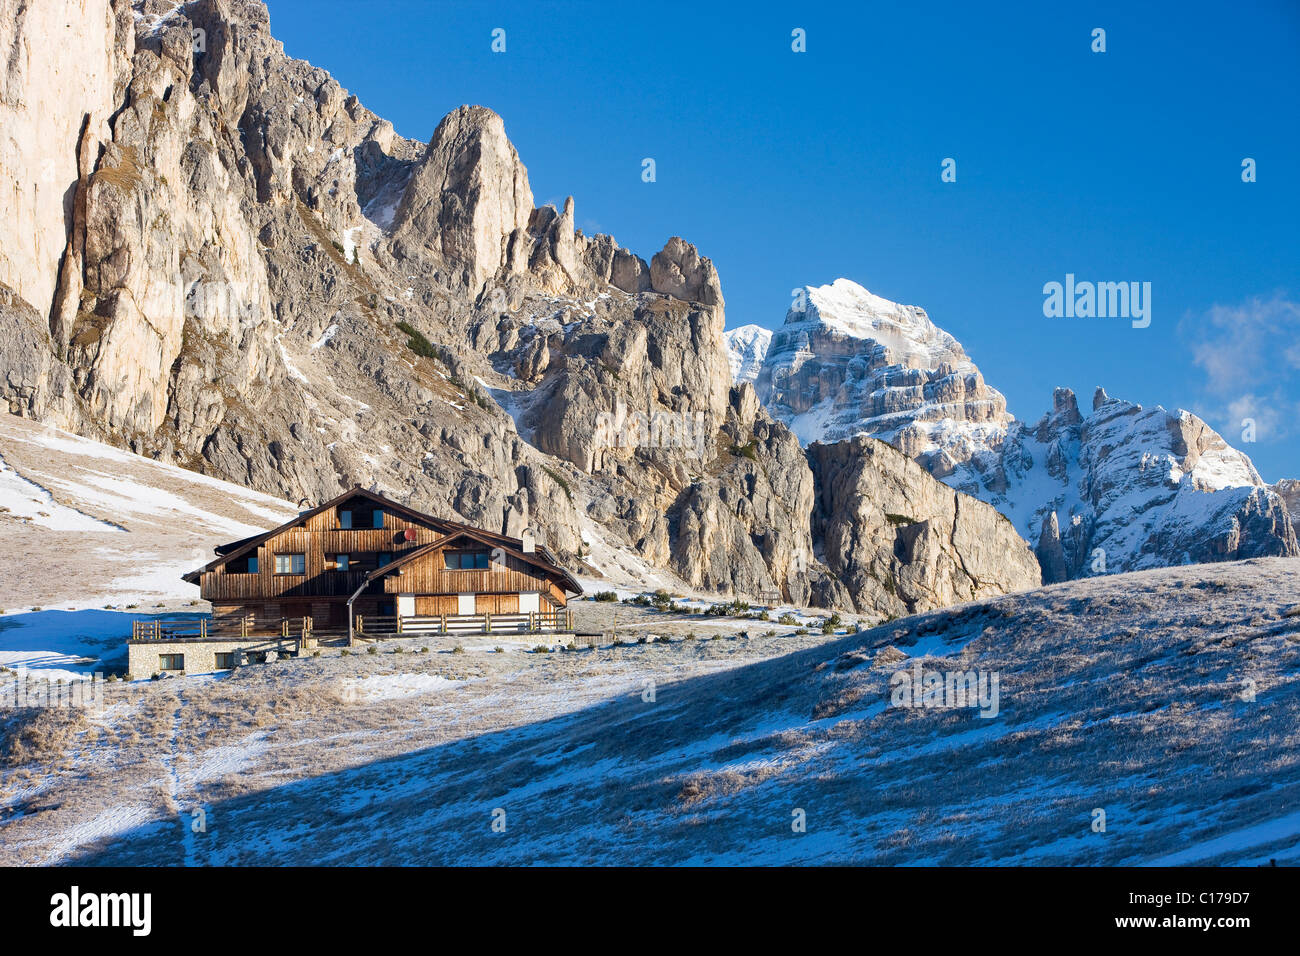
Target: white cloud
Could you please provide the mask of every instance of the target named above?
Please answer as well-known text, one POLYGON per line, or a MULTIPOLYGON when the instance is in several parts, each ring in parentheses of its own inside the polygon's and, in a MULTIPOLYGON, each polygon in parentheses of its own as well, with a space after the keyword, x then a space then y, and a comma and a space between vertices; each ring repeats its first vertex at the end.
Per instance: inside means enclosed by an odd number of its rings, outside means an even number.
POLYGON ((1184 318, 1179 331, 1190 340, 1193 362, 1205 373, 1202 403, 1208 419, 1222 426, 1230 442, 1245 418, 1254 419, 1259 441, 1275 441, 1294 431, 1300 404, 1300 384, 1293 372, 1300 367, 1300 303, 1277 294, 1267 300, 1258 296, 1236 306, 1215 305, 1201 315, 1184 318))

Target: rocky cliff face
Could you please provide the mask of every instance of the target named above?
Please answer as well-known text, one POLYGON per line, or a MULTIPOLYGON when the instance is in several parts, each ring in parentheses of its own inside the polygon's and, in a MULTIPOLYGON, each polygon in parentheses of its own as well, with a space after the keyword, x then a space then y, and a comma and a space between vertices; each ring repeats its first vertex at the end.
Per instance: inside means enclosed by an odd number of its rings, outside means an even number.
POLYGON ((1300 536, 1300 480, 1294 479, 1283 479, 1274 485, 1271 490, 1281 497, 1287 508, 1292 526, 1299 538, 1300 536))
POLYGON ((833 444, 814 443, 809 449, 820 497, 814 526, 828 567, 845 584, 859 606, 882 609, 897 616, 1039 585, 1039 565, 1034 554, 1009 521, 989 505, 932 480, 926 471, 891 445, 861 436, 833 444))
MULTIPOLYGON (((805 443, 862 434, 884 439, 955 488, 995 506, 1031 542, 1047 583, 1105 572, 1217 560, 1299 554, 1294 526, 1299 504, 1294 481, 1267 488, 1246 455, 1231 447, 1195 414, 1113 400, 1098 388, 1090 415, 1082 414, 1071 390, 1057 389, 1051 411, 1032 427, 1011 419, 1002 396, 986 384, 959 344, 916 307, 893 304, 842 278, 829 286, 807 287, 773 337, 755 381, 759 395, 774 417, 789 424, 805 443)), ((732 346, 732 370, 742 367, 749 357, 739 337, 732 346)))
POLYGON ((77 4, 0 0, 0 140, 0 222, 5 223, 5 241, 0 244, 0 280, 44 315, 50 311, 69 239, 69 225, 77 213, 76 185, 101 146, 110 140, 109 118, 121 103, 132 32, 132 13, 107 0, 85 0, 77 4))
MULTIPOLYGON (((449 113, 426 143, 402 138, 321 70, 283 55, 261 0, 49 0, 0 0, 0 48, 7 54, 0 89, 0 162, 13 189, 0 190, 0 210, 19 238, 0 249, 0 400, 10 410, 290 500, 317 502, 352 484, 371 486, 423 509, 515 535, 528 525, 564 559, 601 574, 594 551, 626 553, 697 588, 899 613, 967 595, 956 566, 973 567, 972 542, 940 504, 952 494, 907 463, 874 455, 877 476, 899 468, 898 487, 935 503, 936 530, 910 558, 851 555, 838 543, 834 568, 821 558, 827 507, 855 509, 852 490, 826 495, 795 436, 763 411, 751 387, 733 388, 723 333, 724 302, 717 270, 694 246, 674 236, 647 262, 604 235, 587 237, 574 228, 574 205, 535 207, 526 171, 495 112, 469 105, 449 113), (867 585, 857 563, 906 578, 906 599, 867 585), (936 571, 904 572, 915 560, 936 571)), ((1002 579, 1007 588, 1035 584, 1036 567, 1002 579)), ((858 536, 865 547, 896 547, 875 534, 858 536)))

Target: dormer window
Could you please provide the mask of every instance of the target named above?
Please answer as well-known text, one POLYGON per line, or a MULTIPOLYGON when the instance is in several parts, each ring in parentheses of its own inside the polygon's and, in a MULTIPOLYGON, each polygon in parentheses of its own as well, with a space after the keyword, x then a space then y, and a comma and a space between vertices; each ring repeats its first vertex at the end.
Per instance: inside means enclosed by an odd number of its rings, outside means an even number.
POLYGON ((255 553, 254 554, 242 556, 227 562, 225 569, 227 573, 238 574, 257 574, 259 570, 258 565, 258 559, 255 553))
POLYGON ((340 508, 339 513, 340 528, 345 530, 360 529, 382 529, 384 525, 384 513, 382 509, 376 508, 340 508))

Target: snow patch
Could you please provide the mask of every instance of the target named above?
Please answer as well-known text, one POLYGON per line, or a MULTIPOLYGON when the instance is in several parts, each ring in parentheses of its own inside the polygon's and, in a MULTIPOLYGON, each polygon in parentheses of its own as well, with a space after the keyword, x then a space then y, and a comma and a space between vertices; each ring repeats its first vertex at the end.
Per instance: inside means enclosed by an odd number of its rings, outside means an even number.
POLYGON ((311 346, 313 350, 319 349, 333 339, 338 332, 339 328, 338 324, 331 324, 311 346))
POLYGON ((400 699, 463 686, 468 681, 456 681, 436 675, 405 673, 389 675, 376 675, 344 682, 343 695, 345 700, 372 702, 400 699))

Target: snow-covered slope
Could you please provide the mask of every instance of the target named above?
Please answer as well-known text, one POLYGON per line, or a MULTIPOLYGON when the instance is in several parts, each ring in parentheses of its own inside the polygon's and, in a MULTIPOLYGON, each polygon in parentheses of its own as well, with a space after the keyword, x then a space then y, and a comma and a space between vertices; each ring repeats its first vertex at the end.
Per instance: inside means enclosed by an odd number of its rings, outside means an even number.
POLYGON ((68 609, 101 608, 107 604, 177 603, 198 598, 198 588, 180 581, 181 574, 211 559, 213 546, 282 524, 299 510, 288 502, 7 414, 0 414, 0 547, 5 555, 5 570, 0 576, 0 608, 11 612, 36 607, 68 609))
POLYGON ((1003 396, 985 384, 981 374, 954 337, 935 325, 922 308, 893 303, 844 278, 829 285, 804 288, 786 315, 784 325, 773 334, 761 369, 754 379, 759 398, 773 415, 788 424, 804 443, 839 440, 863 433, 890 442, 940 475, 980 451, 997 447, 1010 419, 1003 396))
POLYGON ((753 324, 724 332, 728 351, 730 368, 733 382, 738 383, 755 381, 762 367, 773 333, 769 330, 753 324))

